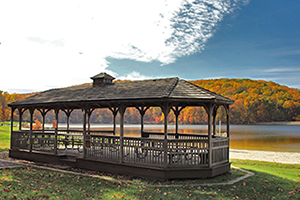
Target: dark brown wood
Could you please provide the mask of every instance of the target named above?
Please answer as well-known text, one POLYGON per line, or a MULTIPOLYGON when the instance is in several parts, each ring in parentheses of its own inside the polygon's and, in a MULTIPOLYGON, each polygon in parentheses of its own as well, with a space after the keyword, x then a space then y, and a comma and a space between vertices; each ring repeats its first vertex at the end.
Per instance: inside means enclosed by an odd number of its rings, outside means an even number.
POLYGON ((86 123, 87 111, 85 108, 83 111, 83 139, 84 137, 83 146, 83 157, 86 158, 86 123))
POLYGON ((170 107, 168 103, 165 103, 161 108, 164 115, 164 169, 168 168, 167 167, 167 159, 168 159, 166 151, 167 153, 168 151, 168 143, 167 139, 169 138, 167 138, 168 132, 168 115, 170 111, 170 107))
POLYGON ((120 155, 119 162, 122 163, 123 163, 123 158, 124 156, 123 157, 124 152, 123 149, 123 145, 124 129, 124 115, 126 108, 124 105, 120 105, 119 109, 120 117, 120 147, 119 152, 120 150, 120 155))
POLYGON ((100 160, 92 160, 85 158, 77 158, 72 162, 68 161, 66 155, 59 155, 55 156, 50 154, 35 152, 30 153, 25 151, 11 150, 10 149, 9 154, 10 157, 29 160, 39 162, 64 163, 74 167, 95 170, 112 173, 122 174, 134 176, 159 180, 185 179, 192 179, 214 177, 218 175, 222 174, 230 170, 230 163, 226 163, 211 167, 212 168, 201 168, 197 167, 185 168, 171 168, 165 169, 156 167, 133 165, 125 163, 111 162, 100 160))
POLYGON ((55 137, 54 150, 54 154, 57 155, 57 147, 58 133, 58 119, 59 109, 55 109, 55 118, 56 122, 55 133, 55 137))
POLYGON ((209 163, 208 167, 211 168, 212 166, 212 129, 211 131, 212 127, 212 119, 211 121, 212 117, 213 107, 211 103, 210 103, 207 108, 208 122, 208 132, 209 148, 208 157, 209 163))
POLYGON ((29 110, 30 112, 30 126, 29 141, 29 151, 32 152, 32 138, 33 124, 33 118, 34 110, 36 109, 31 109, 29 110))
POLYGON ((12 150, 13 146, 13 140, 14 142, 13 133, 13 127, 14 127, 13 123, 13 119, 15 108, 12 107, 11 110, 11 136, 10 147, 12 150))

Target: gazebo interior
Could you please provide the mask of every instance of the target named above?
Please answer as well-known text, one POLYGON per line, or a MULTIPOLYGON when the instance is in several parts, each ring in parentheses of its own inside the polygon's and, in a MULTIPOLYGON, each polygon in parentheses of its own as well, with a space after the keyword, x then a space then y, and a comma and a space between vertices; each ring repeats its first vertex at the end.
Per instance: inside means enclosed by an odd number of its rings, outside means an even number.
POLYGON ((230 171, 229 152, 229 135, 230 131, 229 116, 229 107, 234 101, 178 78, 156 79, 151 80, 120 82, 112 82, 115 78, 105 73, 101 73, 91 78, 94 83, 58 89, 51 89, 10 104, 12 115, 17 111, 19 115, 19 130, 14 130, 12 116, 11 135, 11 148, 9 153, 10 157, 35 161, 53 163, 63 163, 75 167, 156 179, 162 180, 212 177, 230 171), (190 106, 203 107, 207 114, 207 134, 189 134, 179 133, 179 124, 178 117, 183 109, 190 106), (144 131, 144 116, 149 107, 160 107, 164 117, 164 133, 144 131), (124 113, 128 107, 135 107, 140 112, 140 136, 136 137, 124 135, 124 113), (94 110, 105 108, 110 109, 113 119, 112 130, 91 129, 90 118, 94 110), (216 115, 221 106, 226 111, 227 121, 226 135, 216 136, 216 115), (77 109, 82 110, 83 122, 80 129, 70 128, 70 117, 72 112, 77 109), (45 116, 50 111, 55 111, 55 126, 51 129, 45 129, 45 116), (33 130, 33 112, 40 112, 43 119, 41 130, 33 130), (22 116, 26 110, 30 115, 30 129, 22 129, 22 116), (171 111, 175 116, 175 132, 171 133, 168 129, 168 117, 171 111), (59 112, 64 112, 67 117, 67 126, 63 128, 58 128, 59 118, 59 112), (120 123, 116 124, 117 113, 120 117, 120 123), (118 124, 119 134, 116 134, 118 124))

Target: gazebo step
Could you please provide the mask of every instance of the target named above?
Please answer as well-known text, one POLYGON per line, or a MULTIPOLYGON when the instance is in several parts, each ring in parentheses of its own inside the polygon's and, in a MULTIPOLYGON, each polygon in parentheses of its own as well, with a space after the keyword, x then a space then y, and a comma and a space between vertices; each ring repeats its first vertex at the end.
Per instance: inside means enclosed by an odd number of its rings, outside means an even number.
POLYGON ((64 162, 71 163, 76 163, 77 161, 76 157, 72 156, 67 156, 61 159, 60 160, 64 162))

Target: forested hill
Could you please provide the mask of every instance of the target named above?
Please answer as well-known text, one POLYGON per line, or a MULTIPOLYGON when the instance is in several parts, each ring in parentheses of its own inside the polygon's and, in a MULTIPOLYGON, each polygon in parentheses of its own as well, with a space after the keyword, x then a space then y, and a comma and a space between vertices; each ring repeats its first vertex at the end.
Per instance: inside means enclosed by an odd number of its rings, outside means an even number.
MULTIPOLYGON (((230 111, 231 123, 238 124, 243 124, 259 122, 286 121, 300 121, 300 94, 299 90, 286 87, 272 82, 251 80, 249 79, 214 79, 210 80, 204 80, 190 81, 199 86, 229 98, 235 100, 235 104, 230 106, 230 111)), ((179 119, 182 124, 202 124, 207 122, 206 114, 203 108, 186 107, 180 114, 179 119)), ((6 105, 12 102, 29 96, 32 94, 10 94, 0 91, 0 121, 10 120, 10 110, 6 105)), ((111 112, 107 109, 96 109, 93 113, 91 120, 92 123, 112 123, 112 117, 111 112)), ((144 119, 146 123, 163 123, 163 117, 159 108, 150 108, 146 113, 144 119)), ((135 124, 140 122, 139 112, 134 108, 127 108, 125 115, 125 123, 135 124)), ((75 110, 71 116, 71 123, 82 123, 82 112, 75 110)), ((226 121, 224 115, 224 109, 222 108, 218 111, 217 120, 226 121)), ((46 122, 51 123, 54 118, 54 114, 50 111, 46 116, 46 122)), ((61 111, 59 122, 65 122, 65 117, 61 111)), ((25 112, 23 118, 24 121, 29 120, 29 114, 25 112)), ((172 112, 169 119, 170 123, 174 122, 174 116, 172 112)), ((41 121, 41 116, 35 111, 35 118, 41 121)), ((17 114, 15 111, 15 118, 17 119, 17 114)))
POLYGON ((214 79, 210 80, 204 80, 190 81, 199 86, 229 98, 235 100, 235 104, 230 107, 231 111, 231 123, 249 123, 260 122, 283 121, 300 121, 300 91, 297 89, 289 88, 270 81, 269 82, 260 80, 240 79, 214 79))

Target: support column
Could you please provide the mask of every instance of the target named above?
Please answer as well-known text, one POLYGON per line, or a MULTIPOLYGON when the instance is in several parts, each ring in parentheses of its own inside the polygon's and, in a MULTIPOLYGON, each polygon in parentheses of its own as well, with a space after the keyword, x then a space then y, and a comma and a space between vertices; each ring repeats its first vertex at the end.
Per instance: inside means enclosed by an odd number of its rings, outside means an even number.
POLYGON ((55 118, 56 122, 55 131, 55 137, 54 150, 54 154, 57 155, 57 147, 58 133, 58 119, 59 109, 55 109, 55 118))
POLYGON ((70 114, 71 113, 67 114, 67 133, 69 133, 70 127, 70 114))
POLYGON ((88 135, 90 135, 90 129, 91 125, 90 124, 90 120, 92 113, 94 109, 90 109, 87 111, 88 117, 88 135))
POLYGON ((67 133, 69 133, 70 127, 70 116, 73 110, 74 109, 66 109, 68 110, 63 110, 65 113, 67 117, 67 133))
POLYGON ((10 149, 14 148, 13 147, 13 142, 14 138, 13 127, 13 114, 15 110, 15 109, 13 106, 11 109, 11 134, 10 149))
POLYGON ((40 110, 42 109, 38 109, 42 116, 42 130, 43 136, 41 137, 44 137, 45 125, 45 116, 50 109, 46 109, 48 110, 44 109, 40 110))
MULTIPOLYGON (((45 129, 45 117, 46 113, 43 113, 42 116, 42 133, 44 134, 45 129)), ((44 136, 43 134, 43 138, 44 136)))
POLYGON ((123 148, 123 144, 124 128, 124 115, 126 108, 124 105, 122 105, 119 107, 120 119, 120 145, 119 154, 120 152, 119 156, 120 154, 119 162, 122 163, 123 163, 123 154, 124 156, 123 148))
POLYGON ((226 111, 227 121, 227 125, 226 123, 227 128, 226 133, 227 131, 228 145, 228 150, 227 148, 228 154, 227 153, 228 159, 229 160, 230 145, 230 122, 229 109, 229 105, 225 105, 227 106, 224 106, 226 111))
POLYGON ((115 107, 111 107, 113 108, 108 108, 112 111, 113 115, 113 135, 117 134, 116 133, 116 117, 119 110, 119 108, 115 107))
POLYGON ((85 108, 83 111, 83 157, 86 158, 86 119, 87 111, 85 108))
POLYGON ((170 111, 170 107, 167 102, 165 105, 161 107, 162 111, 164 115, 164 147, 163 145, 164 149, 164 169, 166 169, 168 165, 168 141, 167 137, 168 133, 168 115, 170 111))
POLYGON ((144 131, 144 116, 146 112, 150 107, 150 106, 145 107, 141 106, 143 107, 136 107, 139 111, 140 112, 141 120, 141 137, 149 137, 149 134, 145 134, 144 131))
POLYGON ((219 106, 215 106, 213 109, 213 115, 212 113, 213 119, 213 134, 215 137, 216 133, 216 118, 218 107, 219 106))
POLYGON ((180 113, 186 106, 183 106, 180 108, 177 106, 174 107, 176 108, 171 107, 171 108, 173 111, 175 115, 175 138, 177 139, 179 138, 179 134, 178 132, 179 130, 178 125, 179 127, 178 118, 179 117, 180 113))
POLYGON ((208 116, 208 144, 209 142, 208 147, 209 147, 208 156, 208 160, 209 168, 213 167, 212 166, 212 120, 211 120, 213 113, 213 105, 210 103, 206 109, 208 116))
POLYGON ((19 112, 19 130, 22 130, 22 116, 25 110, 24 108, 24 110, 19 108, 18 110, 19 112))
POLYGON ((32 150, 32 145, 33 141, 32 140, 33 126, 33 118, 34 110, 36 109, 31 108, 29 109, 30 113, 30 130, 29 135, 30 133, 29 138, 29 151, 31 154, 32 150))
POLYGON ((226 126, 227 130, 226 129, 227 132, 227 136, 229 139, 230 135, 230 122, 229 109, 229 105, 225 105, 227 106, 224 106, 226 111, 227 121, 227 126, 226 124, 227 128, 226 126))

